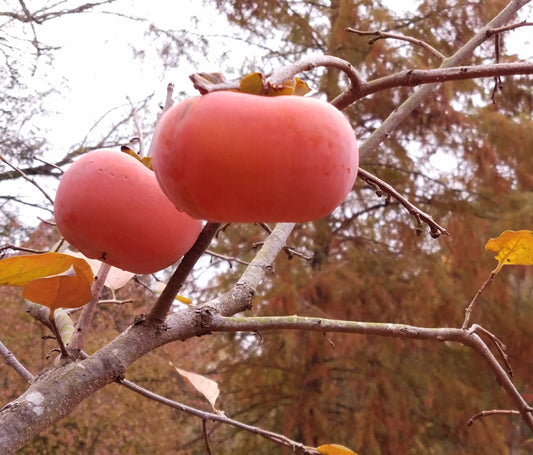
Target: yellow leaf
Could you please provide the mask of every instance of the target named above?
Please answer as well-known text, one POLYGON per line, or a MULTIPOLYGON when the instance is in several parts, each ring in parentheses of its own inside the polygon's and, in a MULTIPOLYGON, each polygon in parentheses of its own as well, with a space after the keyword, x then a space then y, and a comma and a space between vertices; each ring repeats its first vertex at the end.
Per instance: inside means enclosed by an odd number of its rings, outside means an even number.
POLYGON ((239 90, 244 93, 259 95, 264 92, 264 75, 258 72, 253 72, 255 73, 248 74, 242 77, 239 83, 239 90))
POLYGON ((27 284, 23 291, 22 296, 28 300, 48 307, 52 311, 60 307, 67 308, 74 308, 79 307, 87 303, 91 300, 91 282, 83 272, 77 266, 73 266, 72 271, 68 271, 64 274, 49 277, 39 278, 33 280, 27 284))
POLYGON ((34 279, 61 274, 67 271, 70 267, 75 266, 85 275, 91 283, 93 279, 93 274, 91 269, 85 260, 65 254, 50 252, 50 253, 26 255, 13 257, 0 260, 0 285, 7 286, 25 286, 34 279))
POLYGON ((336 444, 326 444, 318 447, 317 448, 318 452, 319 452, 326 455, 357 455, 357 454, 344 446, 336 444))
POLYGON ((176 298, 176 300, 181 301, 179 302, 183 303, 187 305, 191 305, 192 304, 192 300, 190 298, 179 295, 177 295, 176 298))
POLYGON ((493 272, 497 273, 503 265, 533 265, 533 232, 528 230, 513 231, 507 230, 502 233, 499 237, 489 240, 485 246, 486 250, 498 253, 495 257, 499 264, 493 272))

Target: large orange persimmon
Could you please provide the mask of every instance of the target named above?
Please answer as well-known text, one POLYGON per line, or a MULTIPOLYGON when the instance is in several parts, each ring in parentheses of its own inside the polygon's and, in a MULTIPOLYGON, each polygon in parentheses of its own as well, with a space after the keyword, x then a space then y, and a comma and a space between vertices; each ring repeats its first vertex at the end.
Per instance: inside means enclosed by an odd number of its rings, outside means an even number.
POLYGON ((176 209, 160 189, 153 172, 133 157, 119 151, 100 150, 90 152, 74 162, 61 177, 54 204, 55 221, 60 232, 65 239, 89 258, 99 259, 119 268, 140 274, 151 273, 170 266, 189 250, 197 238, 201 229, 201 222, 176 209))
POLYGON ((314 220, 329 214, 343 201, 354 184, 358 167, 358 150, 353 130, 343 114, 327 103, 314 99, 297 96, 269 97, 232 92, 216 92, 186 100, 170 108, 159 120, 152 143, 152 155, 155 174, 163 190, 177 208, 186 212, 194 218, 220 222, 301 222, 314 220))

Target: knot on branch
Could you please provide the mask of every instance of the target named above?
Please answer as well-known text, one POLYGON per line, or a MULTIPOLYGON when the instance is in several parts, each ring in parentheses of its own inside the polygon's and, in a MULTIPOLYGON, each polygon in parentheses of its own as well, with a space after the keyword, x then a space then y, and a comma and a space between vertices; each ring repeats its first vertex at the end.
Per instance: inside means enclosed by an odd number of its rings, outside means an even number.
POLYGON ((214 316, 219 314, 219 311, 215 308, 211 306, 206 305, 200 307, 194 308, 195 316, 193 323, 193 328, 194 326, 196 336, 198 337, 210 334, 212 333, 211 329, 214 316))

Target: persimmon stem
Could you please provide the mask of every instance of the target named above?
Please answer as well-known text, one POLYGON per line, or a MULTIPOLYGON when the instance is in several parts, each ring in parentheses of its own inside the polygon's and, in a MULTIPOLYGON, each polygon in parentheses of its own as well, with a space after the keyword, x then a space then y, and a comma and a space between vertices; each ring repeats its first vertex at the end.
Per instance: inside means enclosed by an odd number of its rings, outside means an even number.
POLYGON ((165 288, 147 316, 147 321, 159 324, 163 323, 179 291, 198 260, 208 247, 219 228, 220 223, 216 223, 208 222, 204 227, 195 243, 192 247, 184 256, 168 282, 165 288))

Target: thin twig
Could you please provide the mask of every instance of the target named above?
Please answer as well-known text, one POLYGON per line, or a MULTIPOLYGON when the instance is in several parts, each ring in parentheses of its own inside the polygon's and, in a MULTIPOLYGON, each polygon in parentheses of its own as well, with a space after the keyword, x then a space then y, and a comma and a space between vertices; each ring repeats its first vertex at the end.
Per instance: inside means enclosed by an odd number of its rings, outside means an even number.
POLYGON ((406 208, 410 215, 411 215, 417 220, 417 234, 421 235, 421 228, 420 223, 423 222, 429 226, 430 230, 430 234, 432 238, 437 238, 442 234, 449 235, 446 229, 434 221, 432 217, 418 208, 410 202, 393 187, 362 168, 359 168, 357 177, 364 181, 376 190, 376 194, 381 197, 384 193, 395 199, 406 208))
POLYGON ((86 335, 91 325, 96 308, 109 271, 111 267, 108 263, 102 262, 97 273, 97 276, 91 288, 92 297, 90 302, 85 305, 79 319, 76 324, 76 330, 69 345, 69 351, 74 354, 75 357, 78 356, 80 351, 83 347, 86 335))
POLYGON ((62 360, 68 360, 70 356, 67 350, 63 340, 60 332, 55 321, 55 315, 54 317, 55 310, 50 309, 49 316, 50 327, 59 346, 60 355, 62 360))
POLYGON ((377 41, 381 39, 395 39, 405 41, 414 44, 423 48, 427 50, 431 53, 436 56, 441 60, 445 60, 446 57, 443 54, 426 42, 422 40, 407 36, 378 30, 374 31, 366 31, 354 29, 350 27, 345 28, 346 33, 347 32, 356 34, 360 36, 371 36, 375 37, 371 39, 368 44, 371 45, 377 41))
POLYGON ((272 442, 289 447, 294 450, 295 449, 302 450, 304 454, 309 455, 319 454, 319 452, 312 448, 290 439, 283 435, 265 430, 260 428, 237 421, 228 417, 222 413, 213 413, 200 410, 172 400, 157 394, 140 386, 129 380, 123 379, 118 381, 119 384, 143 396, 173 408, 201 418, 205 422, 210 420, 230 425, 235 427, 258 435, 272 442))
POLYGON ((0 161, 4 162, 6 164, 19 174, 20 176, 33 185, 39 190, 52 205, 54 204, 54 201, 42 187, 32 179, 23 171, 14 165, 9 162, 1 155, 0 156, 0 161))
POLYGON ((210 447, 209 438, 207 427, 207 421, 206 419, 202 419, 202 428, 207 451, 208 455, 212 455, 212 452, 210 447))
POLYGON ((487 416, 498 415, 507 415, 520 416, 520 412, 515 410, 503 410, 493 409, 495 410, 490 410, 482 411, 478 413, 473 416, 467 421, 466 425, 469 426, 473 425, 474 422, 479 419, 487 416))
POLYGON ((213 257, 224 260, 230 263, 230 264, 234 262, 243 265, 249 265, 249 262, 247 262, 232 256, 229 256, 214 252, 210 250, 206 250, 205 253, 213 257))
POLYGON ((46 253, 49 251, 47 250, 40 250, 19 246, 18 246, 11 244, 5 244, 0 247, 0 256, 4 255, 4 253, 8 250, 18 251, 31 253, 36 254, 41 254, 46 253))
POLYGON ((504 32, 514 30, 521 27, 528 26, 533 26, 533 22, 522 21, 522 22, 512 24, 487 30, 487 36, 490 36, 504 32))
POLYGON ((497 273, 497 269, 490 272, 490 274, 486 281, 483 284, 477 291, 475 295, 465 310, 465 318, 462 325, 462 329, 466 329, 469 323, 471 315, 481 295, 488 287, 493 281, 497 273))
POLYGON ((99 300, 98 304, 101 305, 106 304, 123 305, 128 303, 132 303, 136 300, 130 298, 128 299, 121 300, 117 299, 109 299, 99 300))
POLYGON ((6 363, 12 367, 19 375, 23 377, 26 382, 30 383, 34 380, 34 375, 28 370, 24 366, 8 348, 0 341, 0 355, 5 359, 6 363))
POLYGON ((506 346, 498 337, 488 330, 477 324, 473 324, 470 328, 469 331, 473 333, 477 332, 478 334, 482 334, 488 337, 492 341, 502 358, 502 360, 507 369, 509 376, 512 377, 513 373, 512 368, 509 361, 509 358, 506 352, 506 346))
POLYGON ((143 133, 139 119, 137 109, 134 105, 131 99, 127 97, 131 107, 132 112, 132 116, 136 134, 136 138, 135 138, 139 148, 138 153, 140 157, 144 156, 144 140, 143 133))
POLYGON ((172 107, 173 103, 173 98, 174 84, 170 82, 167 86, 167 90, 165 103, 163 109, 163 113, 165 112, 172 107))

